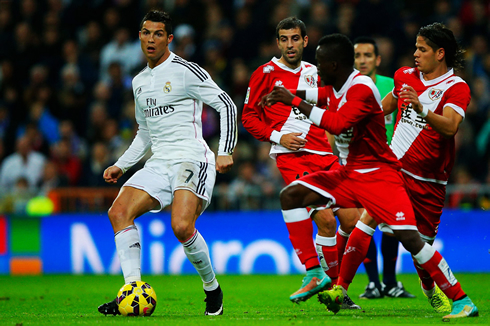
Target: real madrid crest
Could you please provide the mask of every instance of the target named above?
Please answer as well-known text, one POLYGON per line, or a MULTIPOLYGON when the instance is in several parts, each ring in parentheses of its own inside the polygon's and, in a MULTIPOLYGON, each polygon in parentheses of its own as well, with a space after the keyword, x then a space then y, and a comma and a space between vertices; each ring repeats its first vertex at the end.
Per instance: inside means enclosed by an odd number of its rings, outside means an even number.
POLYGON ((163 90, 165 94, 166 93, 167 94, 171 92, 172 89, 171 82, 169 81, 167 82, 166 83, 163 90))

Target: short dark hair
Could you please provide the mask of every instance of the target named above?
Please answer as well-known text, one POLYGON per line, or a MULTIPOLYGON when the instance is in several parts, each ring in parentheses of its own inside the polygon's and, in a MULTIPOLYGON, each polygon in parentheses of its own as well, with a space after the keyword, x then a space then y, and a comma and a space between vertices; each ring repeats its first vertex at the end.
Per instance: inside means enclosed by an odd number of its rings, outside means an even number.
POLYGON ((295 17, 288 17, 279 22, 276 28, 276 38, 279 39, 279 30, 283 29, 286 30, 293 29, 299 27, 301 31, 301 35, 303 39, 306 35, 306 27, 303 21, 295 17))
POLYGON ((421 27, 417 35, 424 37, 428 45, 435 51, 442 47, 445 51, 445 57, 447 66, 455 69, 456 70, 463 68, 464 64, 464 60, 463 55, 465 51, 462 49, 456 40, 452 31, 445 26, 444 24, 440 23, 434 23, 426 26, 421 27))
POLYGON ((366 36, 362 36, 356 38, 353 43, 354 45, 359 44, 372 44, 374 48, 375 57, 379 55, 379 50, 375 40, 371 37, 366 36))
POLYGON ((173 32, 172 24, 172 20, 169 14, 166 12, 158 10, 150 10, 143 18, 140 24, 140 30, 141 30, 145 21, 159 22, 164 23, 167 36, 171 35, 173 32))
POLYGON ((336 33, 321 37, 319 41, 318 46, 322 46, 330 48, 329 54, 330 58, 334 61, 341 63, 343 65, 353 67, 355 58, 354 46, 348 37, 342 34, 336 33))

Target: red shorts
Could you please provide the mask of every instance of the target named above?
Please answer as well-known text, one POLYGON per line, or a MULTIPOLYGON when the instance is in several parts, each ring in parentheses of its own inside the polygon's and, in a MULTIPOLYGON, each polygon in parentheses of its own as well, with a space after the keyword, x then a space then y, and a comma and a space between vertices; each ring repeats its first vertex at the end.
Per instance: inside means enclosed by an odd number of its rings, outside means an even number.
POLYGON ((326 171, 336 169, 341 166, 338 162, 338 157, 334 155, 322 155, 306 152, 294 153, 278 154, 276 158, 277 166, 286 184, 290 184, 293 181, 303 176, 319 171, 326 171))
POLYGON ((420 232, 425 240, 432 240, 436 237, 445 200, 446 190, 445 185, 436 183, 418 180, 405 173, 401 173, 404 179, 406 189, 412 204, 419 232, 420 232))
POLYGON ((394 230, 417 230, 415 218, 411 203, 406 191, 401 172, 388 167, 383 167, 368 173, 360 173, 352 170, 348 170, 343 166, 335 170, 329 171, 321 171, 307 175, 293 182, 293 184, 300 184, 318 193, 324 197, 332 200, 334 206, 349 208, 364 207, 373 217, 378 224, 385 223, 394 230))

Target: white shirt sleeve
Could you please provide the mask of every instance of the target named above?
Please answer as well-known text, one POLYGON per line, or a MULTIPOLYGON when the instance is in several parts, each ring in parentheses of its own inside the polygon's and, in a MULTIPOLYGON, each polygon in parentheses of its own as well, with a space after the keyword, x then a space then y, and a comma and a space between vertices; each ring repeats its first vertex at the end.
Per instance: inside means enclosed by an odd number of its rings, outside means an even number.
POLYGON ((315 89, 309 89, 305 90, 305 99, 306 101, 311 103, 316 104, 318 103, 318 88, 313 88, 315 89))
POLYGON ((220 89, 218 85, 213 81, 208 73, 203 69, 196 65, 195 69, 199 69, 199 76, 193 73, 189 70, 185 70, 184 80, 186 89, 190 96, 201 101, 215 109, 220 115, 220 138, 218 151, 218 155, 231 155, 233 152, 237 142, 237 108, 227 93, 220 89))
POLYGON ((139 162, 149 149, 151 145, 151 141, 148 128, 146 122, 143 111, 139 107, 137 102, 135 102, 135 114, 136 120, 138 124, 138 130, 136 135, 128 149, 124 153, 118 160, 114 165, 120 168, 122 171, 124 173, 138 162, 139 162))

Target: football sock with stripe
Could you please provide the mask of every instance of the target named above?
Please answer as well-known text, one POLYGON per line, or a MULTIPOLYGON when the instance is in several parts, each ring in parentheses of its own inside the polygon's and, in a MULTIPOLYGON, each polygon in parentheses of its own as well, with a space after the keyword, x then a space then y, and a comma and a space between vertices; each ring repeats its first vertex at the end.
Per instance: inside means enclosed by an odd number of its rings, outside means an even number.
POLYGON ((344 254, 343 262, 341 266, 339 278, 337 284, 347 290, 353 279, 359 267, 363 261, 367 253, 368 247, 375 230, 362 222, 358 221, 349 238, 344 254))
POLYGON ((306 208, 296 208, 298 209, 282 210, 283 217, 289 233, 289 237, 293 247, 301 262, 307 270, 319 265, 320 264, 313 239, 313 226, 312 221, 306 208))
POLYGON ((194 233, 191 238, 186 241, 182 243, 184 250, 185 254, 196 270, 200 276, 204 284, 203 286, 206 291, 211 291, 217 288, 218 284, 211 264, 208 247, 204 239, 196 229, 194 233))
POLYGON ((338 254, 337 250, 336 237, 324 237, 317 234, 315 240, 317 253, 320 258, 320 262, 321 266, 325 272, 331 279, 333 284, 336 284, 338 277, 338 254))
POLYGON ((135 225, 131 225, 115 233, 115 239, 116 247, 125 281, 126 284, 134 281, 141 281, 141 252, 140 237, 137 229, 135 225))
POLYGON ((419 253, 413 256, 417 263, 428 272, 439 287, 446 295, 450 299, 454 301, 462 298, 465 294, 461 287, 460 283, 456 279, 444 258, 433 247, 426 243, 419 253))

